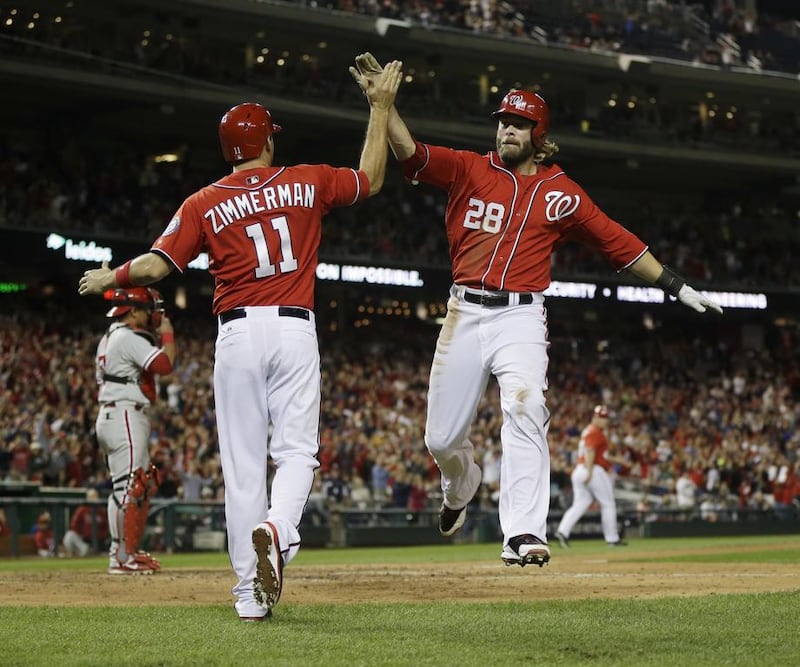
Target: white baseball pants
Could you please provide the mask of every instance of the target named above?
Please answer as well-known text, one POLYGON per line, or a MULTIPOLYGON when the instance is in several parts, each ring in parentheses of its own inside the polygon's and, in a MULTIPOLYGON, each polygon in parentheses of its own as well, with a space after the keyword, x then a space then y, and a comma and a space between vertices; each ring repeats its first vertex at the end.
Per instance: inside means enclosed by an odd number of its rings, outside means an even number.
POLYGON ((146 470, 149 464, 149 440, 151 425, 145 409, 131 401, 116 401, 113 406, 101 405, 96 422, 96 434, 100 445, 107 457, 107 462, 114 489, 108 498, 107 511, 110 535, 112 539, 109 554, 111 560, 123 562, 129 557, 125 549, 124 526, 124 508, 130 503, 127 492, 131 473, 141 466, 146 470))
POLYGON ((298 526, 312 486, 319 440, 320 382, 320 359, 313 311, 307 319, 280 315, 278 306, 246 307, 246 316, 220 325, 216 342, 214 377, 215 402, 221 461, 225 483, 225 509, 229 556, 238 580, 232 591, 242 604, 252 602, 257 559, 252 543, 252 531, 261 521, 270 520, 276 528, 284 565, 298 553, 300 542, 298 526), (267 464, 269 452, 277 468, 269 492, 267 488, 267 464))
POLYGON ((480 483, 481 470, 474 460, 474 448, 467 436, 491 374, 497 378, 500 390, 503 421, 500 434, 502 450, 500 486, 499 515, 505 543, 513 536, 531 534, 546 542, 546 523, 550 498, 550 463, 547 436, 549 413, 545 405, 546 375, 548 356, 546 313, 543 296, 537 293, 533 304, 489 308, 460 299, 458 288, 453 288, 448 304, 448 312, 438 338, 430 375, 425 443, 441 471, 441 483, 445 504, 454 509, 462 507, 471 500, 480 483))
POLYGON ((569 537, 574 526, 588 509, 595 499, 601 505, 601 522, 605 540, 610 543, 619 541, 619 537, 612 479, 608 472, 598 465, 593 466, 591 479, 587 485, 588 470, 584 464, 577 464, 571 476, 573 491, 573 502, 564 515, 557 530, 565 537, 569 537))

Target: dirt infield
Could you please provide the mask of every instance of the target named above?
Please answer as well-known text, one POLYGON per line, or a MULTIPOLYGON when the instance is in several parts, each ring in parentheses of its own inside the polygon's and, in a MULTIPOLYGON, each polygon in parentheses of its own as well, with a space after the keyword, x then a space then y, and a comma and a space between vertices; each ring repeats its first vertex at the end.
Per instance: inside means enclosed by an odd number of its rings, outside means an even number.
MULTIPOLYGON (((582 555, 571 550, 569 555, 556 551, 552 562, 544 567, 505 567, 499 560, 495 563, 486 561, 403 565, 368 564, 324 566, 297 565, 286 568, 282 604, 457 601, 471 602, 611 598, 648 598, 733 593, 790 591, 800 589, 800 563, 781 564, 670 562, 635 562, 620 549, 602 557, 582 555)), ((224 604, 232 601, 229 591, 235 580, 229 569, 168 569, 156 575, 145 577, 110 576, 103 572, 50 572, 0 573, 0 605, 95 606, 99 604, 112 606, 224 604)), ((691 555, 729 551, 729 548, 692 550, 691 555)), ((671 554, 677 558, 688 552, 675 551, 671 554)), ((660 551, 659 558, 671 555, 660 551)))

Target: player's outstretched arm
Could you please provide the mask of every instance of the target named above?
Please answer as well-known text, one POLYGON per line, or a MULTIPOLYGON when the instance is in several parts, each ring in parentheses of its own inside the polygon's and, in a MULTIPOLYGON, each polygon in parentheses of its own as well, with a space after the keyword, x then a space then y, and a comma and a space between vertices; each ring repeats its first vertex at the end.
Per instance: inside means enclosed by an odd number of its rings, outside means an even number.
POLYGON ((669 268, 663 265, 648 251, 633 264, 629 267, 630 271, 642 279, 660 287, 687 306, 701 313, 710 309, 722 315, 722 309, 716 302, 692 288, 685 280, 669 268))
MULTIPOLYGON (((402 161, 411 157, 416 149, 416 144, 410 132, 398 112, 396 107, 393 103, 389 111, 388 138, 393 153, 398 161, 402 161)), ((378 76, 382 73, 383 69, 374 56, 370 52, 357 55, 355 62, 357 67, 350 67, 349 71, 367 97, 369 96, 369 90, 378 76)))
POLYGON ((377 194, 383 186, 385 175, 388 149, 387 145, 389 109, 393 106, 397 91, 402 80, 402 63, 398 61, 392 61, 383 70, 365 92, 370 104, 370 116, 363 148, 359 165, 359 169, 365 173, 369 181, 369 196, 377 194))
POLYGON ((109 268, 108 262, 104 261, 99 269, 92 269, 85 271, 79 282, 78 290, 80 295, 101 294, 106 290, 118 287, 126 287, 146 285, 156 282, 167 276, 172 270, 172 266, 160 256, 152 252, 147 252, 125 263, 114 269, 109 268))

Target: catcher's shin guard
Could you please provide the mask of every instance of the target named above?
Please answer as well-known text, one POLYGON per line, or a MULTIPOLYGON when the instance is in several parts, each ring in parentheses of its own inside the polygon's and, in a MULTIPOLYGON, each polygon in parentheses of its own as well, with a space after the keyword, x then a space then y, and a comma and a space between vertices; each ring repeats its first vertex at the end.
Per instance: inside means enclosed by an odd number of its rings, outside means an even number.
POLYGON ((127 494, 128 501, 124 509, 124 516, 123 521, 125 550, 127 554, 133 554, 137 552, 144 532, 148 514, 151 494, 157 490, 160 480, 160 473, 151 463, 146 473, 142 467, 137 468, 131 475, 127 494))

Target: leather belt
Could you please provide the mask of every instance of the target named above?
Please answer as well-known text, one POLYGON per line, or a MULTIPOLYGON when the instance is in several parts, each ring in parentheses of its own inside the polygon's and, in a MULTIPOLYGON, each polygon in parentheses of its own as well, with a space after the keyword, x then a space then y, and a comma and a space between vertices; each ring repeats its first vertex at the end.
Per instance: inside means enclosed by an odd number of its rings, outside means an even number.
MULTIPOLYGON (((130 407, 137 411, 141 411, 148 407, 144 404, 139 404, 137 403, 129 406, 120 404, 119 407, 130 407)), ((103 408, 110 408, 117 407, 117 401, 111 401, 103 404, 103 408)))
MULTIPOLYGON (((510 302, 510 294, 484 294, 470 291, 465 289, 463 293, 463 299, 468 302, 486 307, 499 307, 508 306, 510 302)), ((519 293, 518 305, 528 305, 533 303, 533 294, 529 293, 519 293)))
MULTIPOLYGON (((307 309, 293 306, 279 306, 278 311, 278 315, 282 317, 293 317, 310 321, 310 314, 307 309)), ((220 324, 225 324, 233 320, 239 319, 247 317, 247 313, 245 308, 236 308, 219 314, 219 320, 220 324)))

